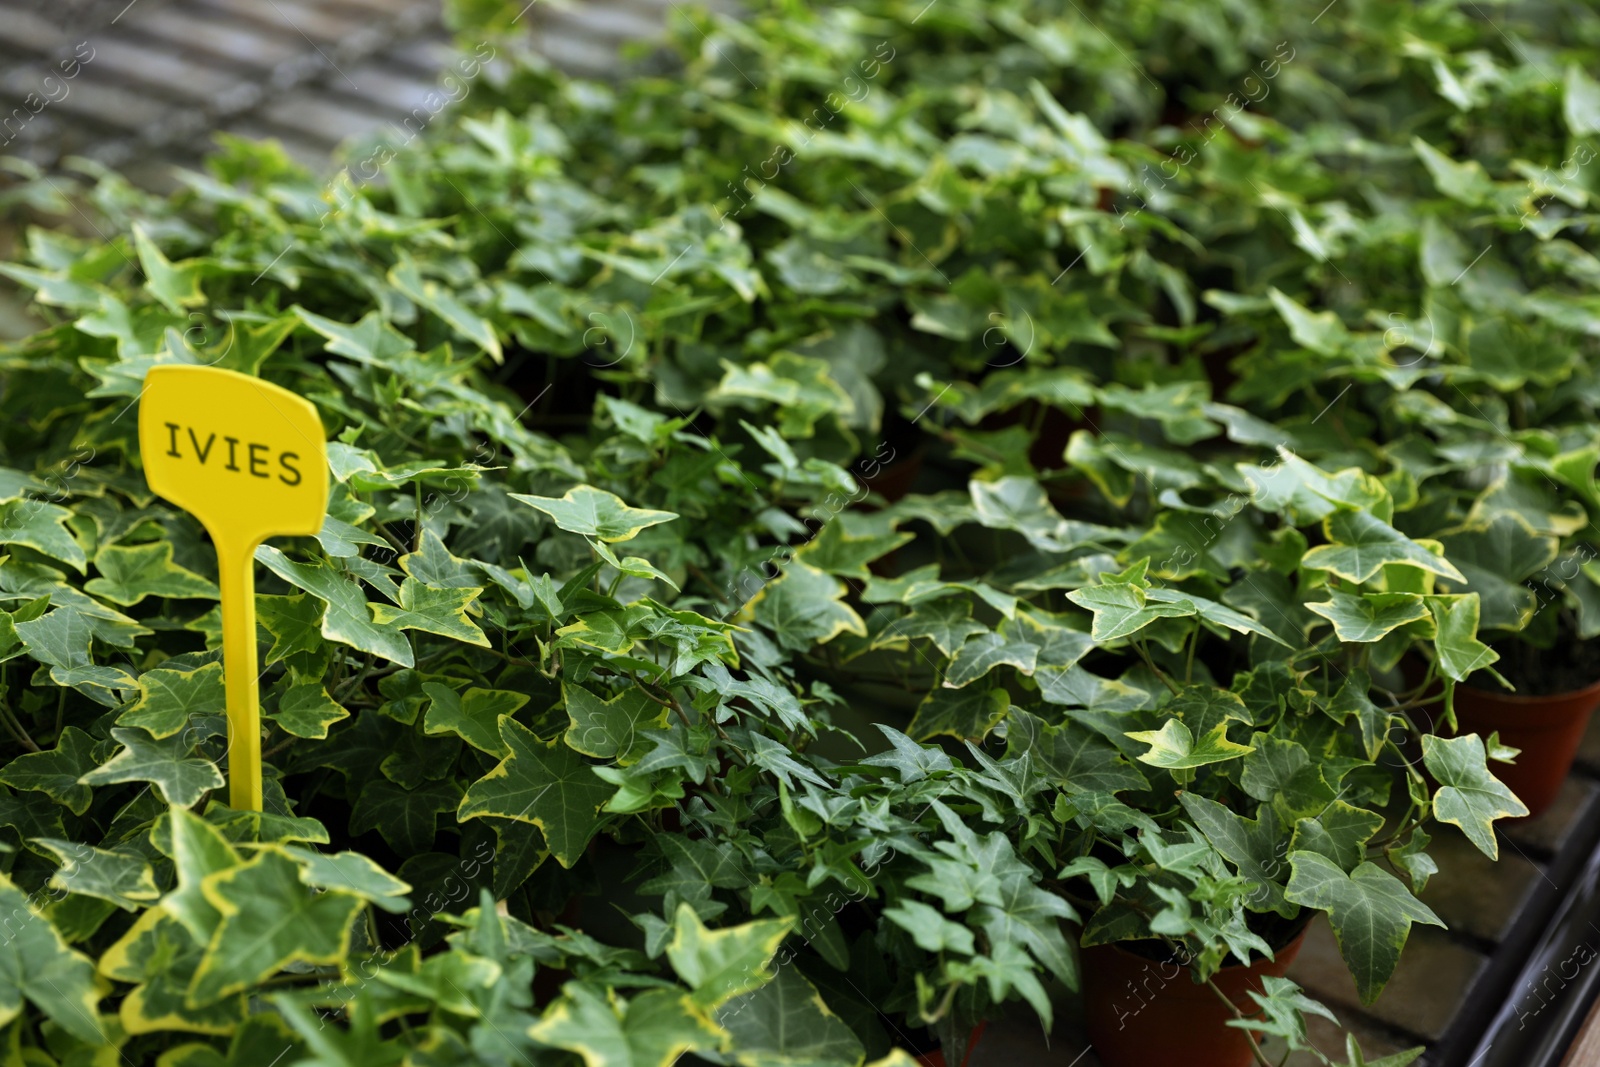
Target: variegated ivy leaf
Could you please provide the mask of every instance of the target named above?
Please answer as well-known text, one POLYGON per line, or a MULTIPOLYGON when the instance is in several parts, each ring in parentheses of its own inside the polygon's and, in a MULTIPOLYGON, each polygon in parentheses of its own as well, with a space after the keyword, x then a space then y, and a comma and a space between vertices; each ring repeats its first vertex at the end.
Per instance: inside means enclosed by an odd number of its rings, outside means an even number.
POLYGON ((1091 635, 1096 642, 1105 643, 1132 635, 1158 619, 1194 616, 1199 607, 1189 599, 1180 599, 1169 602, 1151 601, 1147 594, 1151 586, 1145 577, 1150 561, 1146 556, 1117 575, 1102 574, 1098 584, 1085 586, 1067 593, 1067 599, 1093 612, 1094 618, 1091 635))
POLYGON ((949 688, 960 688, 985 675, 1002 664, 1013 666, 1025 674, 1033 673, 1039 651, 1039 645, 1015 639, 1007 634, 986 631, 967 640, 953 657, 942 685, 949 688))
POLYGON ((306 739, 325 740, 330 726, 349 717, 350 712, 333 699, 319 678, 303 676, 298 670, 289 669, 269 697, 271 704, 262 708, 262 716, 274 722, 288 734, 306 739))
POLYGON ((173 543, 164 540, 136 546, 110 545, 99 550, 94 561, 101 576, 88 581, 84 587, 87 592, 117 604, 126 606, 136 604, 149 595, 169 599, 219 599, 220 593, 215 583, 173 562, 173 543))
POLYGON ((1306 603, 1305 608, 1331 621, 1338 639, 1350 643, 1365 643, 1376 642, 1400 627, 1429 617, 1429 612, 1423 597, 1412 593, 1373 593, 1354 595, 1330 589, 1330 600, 1306 603))
POLYGON ((1032 478, 1009 476, 992 482, 970 481, 969 490, 977 519, 984 527, 1014 531, 1021 534, 1034 547, 1046 552, 1062 552, 1099 539, 1118 542, 1126 540, 1126 536, 1111 528, 1065 519, 1051 503, 1044 489, 1032 478))
POLYGON ((679 904, 674 916, 673 936, 665 949, 675 971, 693 989, 691 1000, 702 1009, 715 1010, 733 998, 750 992, 766 984, 773 976, 768 966, 793 924, 792 917, 748 922, 737 926, 713 930, 704 926, 692 906, 685 902, 679 904))
POLYGON ((387 467, 374 451, 356 448, 341 441, 331 441, 326 445, 330 471, 336 480, 359 492, 372 492, 399 488, 413 482, 424 483, 442 483, 453 493, 477 486, 479 476, 486 468, 471 464, 459 467, 444 467, 433 461, 419 461, 387 467))
POLYGON ((722 1048, 727 1034, 681 992, 665 989, 651 989, 627 999, 581 981, 570 981, 563 988, 563 994, 528 1031, 529 1036, 542 1045, 575 1053, 587 1064, 602 1067, 670 1067, 686 1053, 697 1050, 712 1051, 722 1048))
POLYGON ((1342 800, 1335 800, 1314 817, 1301 818, 1296 822, 1290 849, 1316 852, 1337 864, 1345 871, 1353 871, 1365 858, 1367 844, 1384 824, 1383 816, 1373 811, 1348 804, 1342 800))
POLYGON ((382 603, 369 603, 373 623, 378 627, 419 630, 471 644, 489 648, 488 638, 467 614, 483 590, 479 587, 465 588, 440 588, 425 584, 409 576, 399 585, 399 607, 382 603))
POLYGON ((156 668, 145 672, 138 678, 138 699, 116 718, 119 725, 143 729, 157 739, 164 739, 179 733, 197 716, 222 714, 226 708, 222 663, 213 662, 190 670, 156 668))
POLYGON ((874 648, 888 646, 894 634, 904 638, 927 638, 946 656, 953 656, 969 637, 986 632, 987 627, 971 618, 972 602, 964 597, 946 597, 921 603, 911 613, 894 624, 874 641, 874 648))
POLYGON ((1329 859, 1315 852, 1293 851, 1289 855, 1292 874, 1285 894, 1290 901, 1327 912, 1344 960, 1354 978, 1363 1003, 1370 1004, 1381 993, 1395 967, 1413 921, 1444 927, 1444 923, 1397 879, 1371 862, 1361 862, 1349 875, 1329 859))
POLYGON ((1376 478, 1358 468, 1348 468, 1330 475, 1280 446, 1278 463, 1267 465, 1237 464, 1236 468, 1252 487, 1252 503, 1260 510, 1286 513, 1295 525, 1303 525, 1325 519, 1341 507, 1371 512, 1383 519, 1392 514, 1390 495, 1376 478))
POLYGON ((13 788, 44 793, 77 815, 83 815, 88 809, 92 799, 92 790, 79 779, 96 765, 93 758, 94 738, 70 724, 64 728, 54 747, 44 751, 24 754, 13 758, 0 768, 0 782, 13 788))
POLYGON ((8 1025, 21 1014, 24 999, 37 1007, 58 1026, 79 1040, 98 1046, 108 1045, 111 1035, 103 1031, 99 1020, 98 1003, 109 987, 99 979, 93 963, 68 945, 30 899, 6 876, 0 873, 0 913, 7 917, 6 937, 0 941, 0 1025, 8 1025))
POLYGON ((678 518, 677 513, 630 507, 614 494, 586 485, 579 485, 569 489, 560 499, 512 493, 508 496, 548 515, 560 529, 612 543, 630 540, 643 529, 678 518))
POLYGON ((326 605, 320 624, 320 633, 325 638, 409 667, 414 663, 410 642, 396 623, 375 621, 373 611, 378 605, 368 604, 359 582, 337 571, 331 564, 311 564, 292 561, 274 546, 262 545, 256 551, 256 559, 286 581, 308 592, 326 605))
POLYGON ((1453 681, 1462 682, 1475 671, 1488 667, 1499 660, 1499 654, 1478 639, 1480 595, 1472 593, 1462 596, 1431 596, 1428 601, 1435 625, 1435 645, 1439 670, 1453 681))
POLYGON ((0 544, 18 544, 34 549, 44 555, 68 564, 81 573, 86 570, 87 556, 65 524, 73 515, 69 509, 39 500, 24 498, 0 505, 0 544))
POLYGON ((800 650, 828 642, 846 633, 864 637, 867 633, 864 621, 843 599, 847 589, 843 582, 796 558, 788 564, 778 578, 766 584, 743 608, 741 617, 754 619, 770 631, 785 648, 800 650))
POLYGON ((1129 739, 1150 745, 1149 751, 1136 757, 1142 762, 1174 771, 1184 771, 1237 758, 1250 752, 1252 748, 1228 740, 1226 736, 1227 723, 1217 725, 1197 739, 1186 725, 1177 719, 1168 719, 1159 730, 1126 732, 1129 739))
POLYGON ((504 362, 504 355, 494 328, 489 321, 470 309, 453 295, 450 288, 422 276, 415 259, 403 255, 401 261, 388 272, 388 281, 417 304, 438 316, 459 335, 477 345, 490 355, 497 364, 504 362))
POLYGON ((1288 645, 1284 640, 1252 618, 1217 602, 1198 595, 1161 587, 1152 587, 1145 592, 1147 601, 1177 605, 1192 605, 1196 614, 1215 625, 1244 634, 1256 634, 1279 644, 1288 645))
POLYGON ((738 1062, 751 1065, 806 1064, 815 1067, 843 1067, 861 1062, 864 1050, 859 1038, 847 1024, 829 1009, 819 993, 795 966, 780 967, 776 977, 762 987, 726 1003, 715 1014, 717 1024, 730 1035, 732 1046, 740 1051, 738 1062))
POLYGON ((649 746, 644 732, 667 725, 668 706, 650 698, 640 687, 626 689, 607 700, 598 697, 583 686, 564 684, 562 690, 570 725, 563 735, 565 743, 576 751, 598 759, 613 760, 624 767, 635 762, 649 746))
POLYGON ((51 885, 67 891, 108 901, 125 911, 136 912, 162 896, 149 863, 139 854, 127 851, 98 849, 78 842, 38 837, 37 842, 55 854, 61 865, 51 877, 51 885))
POLYGON ((541 830, 552 853, 563 867, 572 867, 604 821, 601 809, 616 791, 595 775, 588 761, 558 740, 546 743, 508 715, 499 720, 500 735, 510 754, 490 772, 472 784, 459 804, 458 817, 463 820, 489 815, 534 824, 541 830))
POLYGON ((188 1004, 187 991, 204 954, 205 942, 195 940, 173 916, 160 906, 142 912, 124 935, 105 952, 98 963, 101 974, 136 986, 127 993, 119 1012, 119 1019, 130 1035, 176 1031, 203 1034, 227 1035, 233 1033, 247 1015, 247 998, 242 992, 199 1007, 188 1004))
POLYGON ((251 988, 291 963, 330 964, 341 962, 349 951, 352 922, 365 904, 362 898, 334 887, 317 893, 301 880, 301 867, 295 860, 275 850, 264 850, 244 863, 204 878, 202 894, 222 918, 188 987, 189 1001, 199 1006, 251 988))
POLYGON ((1463 584, 1467 580, 1450 562, 1424 545, 1409 538, 1384 521, 1365 511, 1342 510, 1329 515, 1322 524, 1329 543, 1312 549, 1304 556, 1301 567, 1314 570, 1326 570, 1357 584, 1369 581, 1386 565, 1405 564, 1463 584))
POLYGON ((141 225, 134 224, 133 234, 140 265, 145 275, 145 288, 174 314, 181 314, 185 308, 204 305, 207 300, 198 283, 208 267, 204 261, 196 259, 185 260, 178 264, 170 263, 141 225))
POLYGON ((1070 793, 1092 792, 1105 794, 1150 788, 1148 780, 1124 758, 1121 752, 1101 735, 1080 721, 1069 718, 1058 724, 1051 724, 1019 708, 1009 714, 1007 726, 1007 759, 1025 754, 1031 757, 1037 770, 1058 787, 1070 793))
POLYGON ((814 537, 796 551, 795 558, 828 573, 865 582, 871 577, 868 565, 912 541, 914 535, 909 532, 893 530, 883 514, 861 515, 846 511, 827 521, 814 537))
POLYGON ((500 758, 507 757, 511 753, 500 737, 499 718, 503 715, 513 715, 529 701, 527 694, 506 690, 494 690, 472 687, 460 693, 453 687, 430 681, 421 687, 431 700, 424 722, 424 732, 431 736, 453 733, 475 748, 500 758))
POLYGON ((1429 734, 1422 739, 1424 760, 1429 772, 1440 784, 1434 795, 1434 815, 1439 821, 1456 825, 1481 852, 1493 859, 1498 859, 1498 846, 1493 824, 1497 819, 1523 817, 1529 810, 1509 789, 1488 770, 1486 751, 1482 738, 1475 734, 1452 738, 1441 738, 1429 734))
POLYGON ((80 781, 88 785, 96 785, 138 781, 152 783, 167 802, 183 808, 191 807, 209 790, 221 787, 226 783, 214 763, 192 755, 192 742, 184 733, 165 739, 155 739, 143 730, 135 728, 113 728, 109 733, 123 748, 110 761, 82 776, 80 781))
POLYGON ((919 705, 908 730, 910 736, 920 741, 941 735, 982 740, 1005 716, 1010 703, 1005 689, 984 685, 953 690, 943 687, 932 689, 919 705))

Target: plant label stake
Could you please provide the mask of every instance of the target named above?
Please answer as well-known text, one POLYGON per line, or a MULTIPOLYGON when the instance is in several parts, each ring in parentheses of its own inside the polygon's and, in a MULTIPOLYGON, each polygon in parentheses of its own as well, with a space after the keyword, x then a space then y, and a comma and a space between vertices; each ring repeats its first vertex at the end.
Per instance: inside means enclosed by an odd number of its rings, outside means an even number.
POLYGON ((328 498, 328 471, 323 427, 314 405, 280 387, 237 372, 204 366, 160 365, 147 372, 139 419, 139 444, 148 485, 154 493, 194 515, 210 534, 217 556, 221 602, 229 756, 230 806, 242 810, 262 810, 262 791, 256 625, 253 571, 255 549, 270 535, 315 535, 322 526, 328 498))

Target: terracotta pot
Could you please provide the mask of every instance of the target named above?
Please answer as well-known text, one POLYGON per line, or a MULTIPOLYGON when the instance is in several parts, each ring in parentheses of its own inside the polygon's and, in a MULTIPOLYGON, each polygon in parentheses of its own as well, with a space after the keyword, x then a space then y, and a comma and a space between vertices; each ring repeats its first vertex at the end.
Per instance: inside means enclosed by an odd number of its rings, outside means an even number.
MULTIPOLYGON (((967 1052, 960 1067, 966 1067, 986 1028, 986 1022, 980 1022, 974 1028, 969 1036, 967 1052)), ((917 1056, 915 1061, 925 1067, 948 1067, 942 1049, 917 1056)))
MULTIPOLYGON (((1254 1061, 1245 1032, 1225 1024, 1232 1016, 1209 986, 1194 984, 1186 968, 1141 956, 1113 944, 1085 948, 1082 953, 1087 1037, 1105 1067, 1148 1067, 1159 1064, 1181 1064, 1185 1067, 1248 1067, 1254 1061)), ((1259 960, 1249 966, 1224 967, 1213 977, 1216 984, 1243 1012, 1250 1013, 1256 1006, 1248 991, 1263 992, 1262 976, 1283 977, 1306 937, 1304 931, 1276 953, 1275 961, 1259 960)))
POLYGON ((1455 691, 1454 706, 1460 733, 1477 733, 1484 737, 1498 730, 1502 742, 1522 750, 1514 764, 1494 763, 1490 769, 1527 805, 1530 815, 1539 815, 1553 803, 1568 773, 1591 716, 1600 701, 1600 681, 1581 690, 1542 696, 1522 696, 1459 685, 1455 691))

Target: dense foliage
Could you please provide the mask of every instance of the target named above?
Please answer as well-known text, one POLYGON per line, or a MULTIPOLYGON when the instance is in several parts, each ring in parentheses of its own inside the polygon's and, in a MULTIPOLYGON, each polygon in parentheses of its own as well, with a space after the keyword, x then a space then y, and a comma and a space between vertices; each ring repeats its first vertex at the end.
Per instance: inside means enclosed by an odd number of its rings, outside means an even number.
MULTIPOLYGON (((860 1064, 937 1035, 951 1048, 996 1004, 1021 997, 1044 1019, 1078 976, 1072 945, 1161 938, 1182 947, 1196 977, 1282 949, 1316 912, 1327 913, 1363 997, 1378 996, 1423 905, 1430 833, 1459 831, 1494 857, 1494 821, 1526 811, 1489 769, 1512 751, 1451 724, 1453 686, 1491 674, 1497 636, 1545 651, 1600 631, 1588 522, 1600 507, 1590 347, 1600 263, 1585 243, 1600 89, 1581 69, 1594 28, 1560 6, 1528 7, 1514 44, 1481 11, 1345 0, 1320 14, 1240 1, 1204 3, 872 0, 839 9, 773 0, 737 20, 684 20, 673 74, 605 86, 569 81, 533 61, 480 68, 460 109, 372 176, 358 164, 325 184, 267 146, 231 142, 169 199, 92 172, 83 192, 98 233, 31 228, 26 261, 0 270, 33 290, 48 327, 0 352, 0 715, 7 737, 0 795, 10 964, 0 980, 7 1047, 38 1062, 513 1064, 860 1064), (143 373, 162 361, 208 364, 266 377, 314 400, 326 421, 334 487, 323 532, 258 552, 268 812, 228 810, 215 564, 201 530, 146 490, 133 431, 143 373)), ((1314 1003, 1283 981, 1252 1026, 1300 1048, 1314 1003)), ((11 201, 66 214, 43 180, 13 185, 11 201)), ((463 33, 505 18, 500 5, 462 5, 463 33)))

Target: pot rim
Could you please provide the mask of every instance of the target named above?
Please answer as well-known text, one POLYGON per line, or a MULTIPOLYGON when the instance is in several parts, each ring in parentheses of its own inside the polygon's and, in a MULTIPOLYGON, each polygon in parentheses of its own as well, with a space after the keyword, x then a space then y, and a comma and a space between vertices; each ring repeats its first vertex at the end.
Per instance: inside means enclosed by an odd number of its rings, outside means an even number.
POLYGON ((1526 705, 1571 700, 1576 698, 1600 695, 1600 678, 1584 688, 1540 695, 1530 695, 1483 688, 1465 683, 1458 683, 1461 687, 1491 700, 1518 705, 1526 705))
MULTIPOLYGON (((1273 958, 1260 957, 1247 964, 1240 963, 1226 964, 1220 968, 1217 973, 1232 970, 1247 970, 1265 963, 1275 963, 1281 955, 1304 941, 1309 932, 1312 920, 1308 920, 1295 936, 1281 946, 1273 948, 1273 958)), ((1122 947, 1127 940, 1154 940, 1146 939, 1127 939, 1090 946, 1080 946, 1080 950, 1085 951, 1100 948, 1109 948, 1125 956, 1149 962, 1148 958, 1122 947)))

